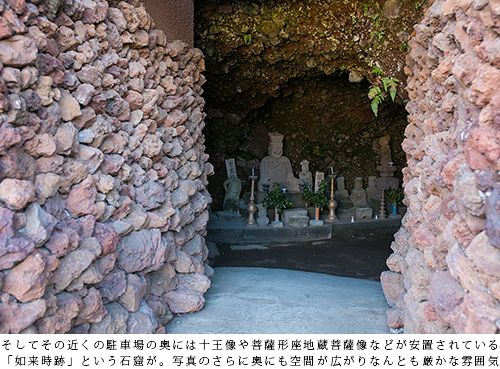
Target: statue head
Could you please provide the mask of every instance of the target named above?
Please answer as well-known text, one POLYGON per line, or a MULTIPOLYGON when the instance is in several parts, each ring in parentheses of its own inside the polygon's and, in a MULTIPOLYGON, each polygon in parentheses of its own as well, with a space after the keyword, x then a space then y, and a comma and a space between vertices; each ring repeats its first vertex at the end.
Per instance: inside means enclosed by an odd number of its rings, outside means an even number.
POLYGON ((304 160, 300 163, 302 171, 305 172, 309 171, 309 162, 310 161, 304 160))
POLYGON ((375 187, 376 185, 376 178, 378 177, 374 176, 370 176, 368 177, 369 181, 369 187, 375 187))
POLYGON ((385 146, 389 144, 391 138, 390 135, 385 135, 387 136, 383 136, 380 140, 379 139, 380 145, 385 146))
POLYGON ((336 181, 338 190, 344 190, 345 188, 345 178, 343 177, 338 177, 336 181))
POLYGON ((273 133, 269 133, 269 155, 272 157, 277 159, 281 157, 283 153, 283 135, 277 132, 271 132, 273 133))
POLYGON ((357 177, 355 180, 355 189, 362 189, 363 182, 363 178, 361 177, 357 177))

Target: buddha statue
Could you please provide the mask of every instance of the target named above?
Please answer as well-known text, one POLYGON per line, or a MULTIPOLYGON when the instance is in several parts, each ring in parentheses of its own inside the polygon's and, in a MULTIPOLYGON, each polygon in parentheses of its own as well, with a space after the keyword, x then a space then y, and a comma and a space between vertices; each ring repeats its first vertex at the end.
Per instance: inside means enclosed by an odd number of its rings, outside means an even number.
POLYGON ((301 166, 301 171, 299 174, 299 179, 301 179, 304 183, 306 185, 312 186, 313 183, 312 174, 309 169, 309 162, 308 160, 304 160, 300 162, 301 166))
POLYGON ((300 192, 300 185, 303 184, 302 180, 294 177, 290 160, 282 155, 283 151, 283 135, 277 132, 269 133, 269 155, 263 158, 260 165, 260 179, 257 185, 258 191, 264 191, 264 185, 269 185, 269 188, 273 188, 274 183, 278 183, 280 188, 286 188, 290 192, 300 192))

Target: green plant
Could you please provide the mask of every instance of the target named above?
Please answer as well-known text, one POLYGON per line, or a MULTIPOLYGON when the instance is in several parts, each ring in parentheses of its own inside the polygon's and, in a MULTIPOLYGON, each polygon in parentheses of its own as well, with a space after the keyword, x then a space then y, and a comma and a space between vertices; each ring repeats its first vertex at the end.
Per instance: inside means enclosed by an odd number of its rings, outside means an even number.
POLYGON ((368 16, 369 4, 365 3, 364 2, 363 7, 364 15, 367 16, 368 16))
MULTIPOLYGON (((375 116, 379 115, 378 114, 378 107, 385 99, 385 94, 388 92, 394 103, 397 92, 397 87, 400 82, 397 78, 382 77, 381 79, 377 77, 377 82, 371 87, 369 91, 368 96, 371 100, 371 108, 375 116)), ((372 73, 376 74, 380 76, 384 73, 382 69, 377 66, 373 66, 372 73)))
POLYGON ((325 194, 325 190, 328 184, 328 180, 324 179, 321 183, 317 191, 315 193, 312 189, 311 186, 307 185, 303 188, 302 199, 304 200, 313 206, 321 209, 327 204, 328 200, 325 194))
POLYGON ((252 35, 250 34, 245 34, 244 36, 243 34, 243 39, 246 45, 249 45, 251 43, 252 39, 252 35))
POLYGON ((351 18, 353 26, 355 23, 356 25, 357 20, 356 15, 352 14, 351 13, 351 18))
POLYGON ((390 188, 390 189, 386 191, 385 198, 394 205, 398 204, 402 204, 402 200, 404 199, 404 191, 401 189, 394 189, 390 188))
POLYGON ((408 50, 408 42, 404 42, 401 47, 401 50, 404 51, 408 50))
POLYGON ((289 199, 285 193, 279 188, 279 184, 276 182, 272 191, 269 191, 266 195, 264 199, 264 204, 268 207, 275 208, 278 214, 282 213, 283 209, 294 206, 293 202, 289 199))

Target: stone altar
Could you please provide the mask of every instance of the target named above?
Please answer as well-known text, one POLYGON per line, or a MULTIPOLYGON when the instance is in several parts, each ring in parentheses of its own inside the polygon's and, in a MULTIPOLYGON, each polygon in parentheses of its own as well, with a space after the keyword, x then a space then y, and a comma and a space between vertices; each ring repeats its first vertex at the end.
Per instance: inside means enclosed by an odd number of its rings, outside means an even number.
POLYGON ((272 188, 275 182, 278 182, 280 188, 285 188, 290 192, 299 192, 303 181, 294 177, 290 160, 283 155, 283 135, 277 132, 273 132, 269 134, 269 155, 263 158, 260 165, 260 179, 257 186, 259 192, 264 191, 264 185, 269 185, 269 188, 272 188))

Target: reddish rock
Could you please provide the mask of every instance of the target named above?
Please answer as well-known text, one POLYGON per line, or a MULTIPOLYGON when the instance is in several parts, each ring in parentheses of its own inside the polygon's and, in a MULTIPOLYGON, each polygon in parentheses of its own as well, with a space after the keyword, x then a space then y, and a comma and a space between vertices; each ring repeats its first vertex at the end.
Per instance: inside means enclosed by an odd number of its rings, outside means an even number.
POLYGON ((145 276, 138 276, 134 274, 127 274, 127 284, 125 292, 121 295, 118 301, 127 311, 132 312, 136 312, 139 308, 141 306, 141 302, 147 291, 147 282, 145 276))
MULTIPOLYGON (((0 125, 0 154, 2 154, 8 149, 12 146, 21 141, 21 136, 17 130, 10 124, 6 122, 0 125)), ((1 25, 0 28, 1 30, 1 25)))
POLYGON ((81 298, 73 294, 65 292, 62 292, 56 295, 57 301, 57 309, 54 314, 39 320, 36 325, 40 334, 60 334, 68 332, 72 326, 72 321, 79 313, 82 307, 82 302, 81 298))
POLYGON ((93 234, 93 237, 96 237, 101 245, 101 257, 106 255, 115 251, 120 241, 120 239, 118 235, 111 226, 101 223, 96 223, 93 234))
POLYGON ((173 315, 169 309, 166 300, 162 297, 155 296, 150 294, 146 301, 153 311, 155 318, 160 326, 165 325, 173 319, 173 315))
POLYGON ((68 235, 64 233, 60 232, 54 232, 48 242, 43 246, 49 250, 51 254, 59 258, 66 255, 69 251, 70 243, 70 239, 68 235))
POLYGON ((404 326, 404 313, 401 308, 394 307, 389 310, 387 310, 387 324, 389 328, 395 329, 400 328, 404 326))
POLYGON ((101 171, 105 174, 110 174, 112 175, 117 174, 120 169, 124 163, 125 159, 121 156, 116 154, 111 154, 109 155, 105 155, 104 161, 103 162, 101 166, 101 171))
POLYGON ((92 176, 88 176, 81 184, 74 186, 69 193, 65 201, 66 205, 66 209, 70 214, 73 218, 77 218, 83 215, 91 214, 96 216, 97 212, 97 208, 95 204, 97 193, 95 188, 94 179, 92 176))
POLYGON ((160 296, 164 293, 173 290, 177 287, 178 281, 176 273, 174 268, 170 263, 166 263, 157 271, 148 274, 151 284, 151 293, 157 296, 160 296))
POLYGON ((130 314, 127 323, 127 334, 151 334, 155 332, 158 324, 153 311, 143 300, 140 307, 137 311, 130 314))
POLYGON ((166 199, 165 191, 162 186, 152 181, 148 181, 143 185, 136 189, 136 201, 142 205, 146 210, 152 210, 158 208, 166 199))
POLYGON ((466 160, 472 170, 492 169, 493 170, 497 169, 497 162, 500 157, 500 143, 496 141, 497 132, 493 127, 479 126, 472 129, 468 135, 464 151, 466 160))
POLYGON ((100 251, 97 253, 92 250, 79 248, 69 253, 60 260, 61 263, 59 268, 54 272, 50 282, 55 285, 56 291, 61 291, 70 285, 72 281, 78 278, 90 265, 96 258, 100 251))
POLYGON ((116 300, 125 292, 127 285, 127 279, 124 272, 119 270, 117 270, 106 275, 102 281, 95 285, 95 286, 99 291, 105 304, 116 300))
POLYGON ((128 273, 139 271, 144 273, 159 269, 163 263, 165 255, 166 247, 161 240, 161 235, 159 230, 143 230, 132 232, 123 238, 119 247, 118 262, 121 268, 122 268, 128 273))
POLYGON ((465 253, 478 269, 488 274, 496 277, 500 277, 500 250, 494 247, 490 244, 485 232, 482 232, 475 237, 467 248, 465 253))
POLYGON ((9 209, 16 210, 20 210, 24 208, 28 203, 35 200, 35 189, 31 182, 15 179, 7 178, 0 182, 0 200, 4 202, 9 209))
POLYGON ((45 156, 50 157, 55 153, 56 149, 56 145, 53 137, 49 133, 39 135, 35 136, 32 140, 26 141, 23 147, 26 153, 36 158, 41 156, 45 156))
POLYGON ((179 280, 179 284, 176 290, 165 293, 164 296, 169 306, 170 310, 174 313, 186 313, 198 311, 203 307, 204 303, 203 293, 210 288, 210 280, 205 275, 199 274, 181 274, 178 276, 179 280))
POLYGON ((57 222, 57 219, 50 214, 44 210, 37 203, 33 203, 26 209, 26 224, 24 234, 35 242, 36 246, 40 246, 46 242, 50 237, 57 222))
POLYGON ((0 326, 0 334, 17 334, 31 325, 45 314, 46 308, 46 302, 42 299, 37 300, 27 303, 18 303, 7 294, 0 294, 0 320, 2 323, 0 326))
POLYGON ((0 178, 31 179, 34 175, 36 166, 35 161, 32 157, 28 155, 20 148, 16 146, 11 147, 4 155, 0 156, 0 178))
POLYGON ((23 67, 34 62, 37 56, 37 48, 35 42, 28 38, 20 35, 14 35, 7 39, 0 40, 0 60, 4 66, 19 67, 23 67))
POLYGON ((19 302, 28 302, 42 297, 51 276, 51 272, 60 264, 54 260, 50 262, 45 262, 49 257, 46 251, 41 250, 40 252, 30 254, 23 262, 11 269, 3 279, 2 291, 12 294, 19 302))
POLYGON ((387 301, 390 306, 394 307, 400 298, 402 298, 406 292, 404 286, 403 277, 401 274, 387 271, 381 273, 380 279, 383 291, 387 301))
POLYGON ((433 245, 435 241, 435 237, 434 236, 430 230, 424 226, 420 226, 414 233, 414 236, 417 243, 422 246, 425 247, 429 247, 433 245))
POLYGON ((493 189, 488 197, 486 197, 485 204, 485 211, 486 217, 485 228, 485 232, 491 245, 495 247, 500 248, 500 183, 496 183, 493 189))
POLYGON ((99 322, 92 324, 89 333, 92 334, 122 334, 126 333, 127 329, 127 321, 129 317, 129 313, 119 304, 115 302, 103 306, 107 312, 106 316, 99 322))

